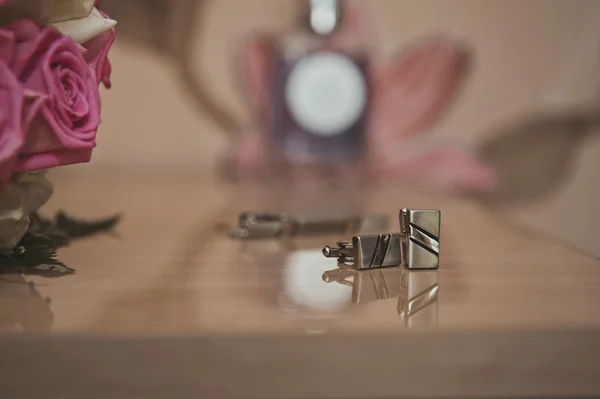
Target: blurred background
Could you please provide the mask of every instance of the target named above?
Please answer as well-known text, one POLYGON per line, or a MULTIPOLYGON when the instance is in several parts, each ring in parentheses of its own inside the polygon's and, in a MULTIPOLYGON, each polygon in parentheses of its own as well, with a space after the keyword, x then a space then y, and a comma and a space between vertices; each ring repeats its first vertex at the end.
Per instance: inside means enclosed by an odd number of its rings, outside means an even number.
MULTIPOLYGON (((378 49, 373 57, 382 66, 429 36, 451 37, 468 50, 468 62, 451 105, 439 111, 440 117, 405 136, 425 135, 441 149, 439 158, 431 151, 434 162, 423 160, 416 163, 447 169, 444 156, 445 142, 466 149, 468 156, 494 172, 494 186, 460 193, 544 232, 587 253, 600 257, 600 221, 597 208, 600 203, 600 137, 599 133, 600 43, 600 2, 596 0, 368 0, 359 4, 375 32, 369 45, 378 49)), ((212 176, 218 175, 224 160, 240 142, 231 138, 256 128, 257 112, 247 94, 257 87, 243 80, 252 74, 253 62, 244 57, 244 46, 258 34, 287 35, 297 28, 301 7, 293 0, 103 0, 100 7, 119 23, 116 43, 111 52, 113 89, 103 91, 103 121, 92 163, 55 170, 53 179, 66 179, 76 174, 97 171, 103 173, 178 172, 212 176)), ((395 184, 404 177, 391 173, 385 184, 395 184)), ((412 163, 398 159, 398 168, 412 163)), ((386 107, 395 105, 393 95, 386 107)))

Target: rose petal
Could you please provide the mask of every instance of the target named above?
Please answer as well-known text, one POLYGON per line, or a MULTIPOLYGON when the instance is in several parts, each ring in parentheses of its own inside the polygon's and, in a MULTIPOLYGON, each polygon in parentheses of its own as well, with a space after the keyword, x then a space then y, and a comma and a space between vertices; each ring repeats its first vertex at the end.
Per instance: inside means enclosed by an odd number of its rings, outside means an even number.
POLYGON ((243 180, 255 180, 265 176, 268 172, 266 154, 266 148, 263 137, 258 131, 248 131, 241 135, 239 142, 235 144, 233 149, 223 161, 222 170, 226 174, 228 179, 243 180))
POLYGON ((18 185, 14 183, 10 183, 0 191, 0 253, 5 253, 13 249, 19 242, 25 234, 29 226, 29 213, 25 206, 25 194, 18 185))
POLYGON ((12 66, 12 72, 16 74, 25 89, 27 104, 34 99, 41 103, 35 111, 28 106, 28 111, 22 115, 28 123, 26 129, 19 129, 28 136, 19 150, 18 158, 14 166, 14 171, 25 171, 71 163, 89 161, 95 142, 96 131, 100 122, 100 103, 96 77, 84 58, 85 49, 77 44, 54 28, 44 28, 30 21, 19 21, 5 28, 14 35, 14 50, 12 66))
POLYGON ((488 192, 496 186, 497 178, 493 169, 464 149, 453 146, 435 144, 423 147, 413 140, 403 143, 404 151, 399 150, 395 152, 395 156, 390 156, 384 161, 375 164, 377 177, 423 186, 430 189, 439 190, 450 190, 459 189, 480 192, 488 192))
POLYGON ((24 173, 19 180, 18 184, 25 194, 25 207, 29 213, 35 212, 43 206, 50 198, 53 192, 53 187, 49 180, 45 176, 45 172, 36 172, 34 173, 24 173))
POLYGON ((95 0, 53 0, 51 14, 48 22, 57 22, 88 17, 94 7, 95 0))
POLYGON ((106 18, 94 7, 91 12, 87 17, 49 24, 59 30, 63 34, 72 38, 76 42, 81 44, 87 42, 101 34, 109 31, 116 26, 117 22, 111 19, 106 18))
POLYGON ((42 153, 33 154, 29 155, 25 154, 18 159, 15 166, 15 170, 22 171, 35 171, 60 166, 81 163, 88 163, 91 159, 93 148, 74 150, 68 149, 59 149, 42 153))
POLYGON ((343 49, 349 40, 366 44, 372 48, 377 43, 377 30, 374 24, 374 20, 368 14, 366 6, 367 2, 355 0, 347 0, 342 3, 342 12, 343 16, 341 24, 331 40, 333 46, 341 45, 343 49))
POLYGON ((441 38, 427 41, 412 49, 401 58, 379 72, 374 81, 374 100, 370 139, 371 146, 377 151, 398 139, 423 132, 447 109, 467 70, 469 54, 462 45, 452 40, 441 38))
POLYGON ((24 105, 22 121, 23 131, 27 131, 33 121, 39 114, 42 106, 50 100, 49 96, 41 94, 38 92, 32 91, 28 89, 24 89, 23 94, 25 107, 24 105))
MULTIPOLYGON (((108 57, 108 53, 114 42, 116 35, 115 29, 114 28, 97 36, 83 44, 87 51, 84 56, 88 64, 96 73, 97 83, 102 82, 106 88, 110 88, 111 86, 110 76, 112 68, 108 57)), ((101 11, 99 11, 103 17, 108 18, 106 14, 101 11)))
POLYGON ((6 183, 12 174, 17 155, 24 143, 24 138, 22 122, 23 91, 15 77, 9 69, 5 62, 0 60, 0 188, 6 183))
POLYGON ((48 201, 53 191, 52 184, 45 178, 44 173, 26 173, 17 175, 4 189, 0 190, 0 254, 5 254, 10 253, 21 240, 28 230, 30 221, 29 215, 37 210, 48 201))
POLYGON ((270 38, 263 36, 254 36, 244 42, 241 48, 241 70, 245 91, 262 123, 267 119, 268 110, 270 106, 271 86, 271 82, 273 71, 272 67, 273 63, 274 49, 270 38))
POLYGON ((0 30, 0 60, 3 60, 7 65, 11 65, 13 61, 13 58, 15 50, 15 40, 14 33, 6 30, 0 30))

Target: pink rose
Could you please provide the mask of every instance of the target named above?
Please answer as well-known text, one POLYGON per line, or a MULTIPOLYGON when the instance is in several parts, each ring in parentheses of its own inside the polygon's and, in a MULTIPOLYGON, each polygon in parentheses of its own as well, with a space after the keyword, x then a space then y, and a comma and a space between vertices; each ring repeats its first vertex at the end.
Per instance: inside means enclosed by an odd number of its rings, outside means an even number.
MULTIPOLYGON (((112 68, 109 60, 108 59, 108 53, 115 39, 116 33, 115 27, 110 30, 101 34, 85 43, 84 46, 87 51, 84 56, 85 59, 89 66, 95 71, 98 83, 102 82, 107 89, 111 87, 110 76, 112 68)), ((100 14, 106 18, 109 16, 99 10, 100 14)))
POLYGON ((84 57, 86 49, 77 44, 70 38, 51 27, 41 27, 29 20, 24 19, 16 22, 3 29, 3 34, 0 38, 0 55, 10 68, 16 77, 26 89, 47 97, 29 128, 26 139, 16 163, 15 171, 26 171, 37 170, 56 166, 89 161, 95 144, 96 131, 100 123, 100 108, 96 74, 87 64, 84 57))
POLYGON ((18 154, 24 143, 25 131, 41 104, 42 97, 37 97, 31 93, 24 91, 19 83, 4 61, 0 60, 0 189, 10 179, 18 154))
POLYGON ((22 90, 17 80, 4 62, 0 61, 0 188, 7 182, 11 175, 19 151, 23 145, 24 137, 22 130, 21 118, 23 101, 23 95, 22 90))

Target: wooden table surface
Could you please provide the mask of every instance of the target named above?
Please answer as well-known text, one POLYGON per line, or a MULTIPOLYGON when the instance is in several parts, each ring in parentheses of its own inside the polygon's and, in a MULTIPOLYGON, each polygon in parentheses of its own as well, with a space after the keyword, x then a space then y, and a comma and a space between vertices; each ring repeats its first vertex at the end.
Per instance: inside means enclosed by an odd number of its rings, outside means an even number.
POLYGON ((0 315, 21 321, 23 333, 15 333, 9 324, 0 341, 0 397, 31 397, 42 391, 46 397, 290 397, 520 397, 600 394, 600 262, 549 236, 531 230, 468 199, 422 193, 408 187, 348 188, 289 188, 261 186, 234 187, 221 185, 206 177, 189 174, 56 176, 55 194, 44 213, 62 209, 75 217, 98 218, 122 212, 118 233, 76 241, 59 251, 59 258, 77 273, 59 278, 12 275, 0 276, 0 315), (442 209, 441 262, 439 272, 406 272, 400 269, 341 274, 333 260, 322 257, 321 247, 347 237, 325 236, 282 241, 268 240, 246 242, 230 239, 216 225, 235 222, 239 211, 281 211, 312 216, 381 213, 389 214, 390 229, 397 230, 397 214, 400 207, 442 209), (427 296, 419 311, 406 317, 404 308, 427 296), (36 295, 26 295, 24 286, 25 280, 35 283, 36 295))

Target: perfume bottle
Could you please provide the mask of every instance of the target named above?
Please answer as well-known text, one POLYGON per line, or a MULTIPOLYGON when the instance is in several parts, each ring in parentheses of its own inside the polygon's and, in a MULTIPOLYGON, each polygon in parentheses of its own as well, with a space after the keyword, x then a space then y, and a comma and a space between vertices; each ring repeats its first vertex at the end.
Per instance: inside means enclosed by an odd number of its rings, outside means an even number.
POLYGON ((363 39, 343 29, 344 16, 342 0, 308 0, 302 18, 301 27, 278 41, 275 51, 273 73, 271 110, 268 131, 271 145, 276 157, 282 157, 286 162, 316 165, 324 164, 329 166, 360 161, 365 151, 365 136, 370 101, 369 62, 368 43, 363 43, 363 39))

